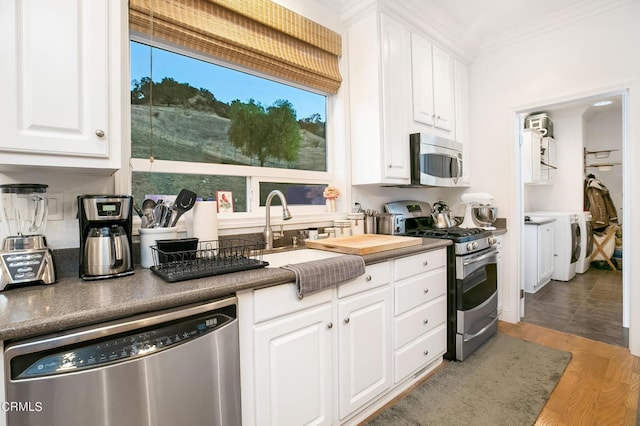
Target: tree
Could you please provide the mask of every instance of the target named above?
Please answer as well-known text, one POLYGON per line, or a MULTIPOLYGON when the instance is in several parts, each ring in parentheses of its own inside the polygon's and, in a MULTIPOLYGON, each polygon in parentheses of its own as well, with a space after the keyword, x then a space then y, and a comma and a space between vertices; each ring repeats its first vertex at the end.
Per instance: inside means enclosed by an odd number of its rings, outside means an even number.
POLYGON ((262 168, 267 158, 281 159, 291 163, 297 159, 301 137, 294 108, 290 102, 285 100, 278 100, 270 107, 266 109, 251 98, 248 103, 243 103, 238 100, 233 101, 229 109, 230 125, 228 137, 233 146, 240 149, 244 155, 257 158, 262 168))

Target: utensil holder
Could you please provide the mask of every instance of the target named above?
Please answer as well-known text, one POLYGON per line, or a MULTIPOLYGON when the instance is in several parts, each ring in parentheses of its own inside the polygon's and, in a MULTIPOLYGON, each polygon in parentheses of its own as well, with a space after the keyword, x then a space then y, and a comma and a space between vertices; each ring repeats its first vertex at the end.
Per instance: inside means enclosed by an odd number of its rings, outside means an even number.
POLYGON ((144 268, 149 268, 154 265, 154 261, 151 247, 157 245, 156 240, 168 240, 177 238, 177 227, 169 227, 165 228, 160 227, 160 228, 139 228, 140 239, 141 266, 144 268))

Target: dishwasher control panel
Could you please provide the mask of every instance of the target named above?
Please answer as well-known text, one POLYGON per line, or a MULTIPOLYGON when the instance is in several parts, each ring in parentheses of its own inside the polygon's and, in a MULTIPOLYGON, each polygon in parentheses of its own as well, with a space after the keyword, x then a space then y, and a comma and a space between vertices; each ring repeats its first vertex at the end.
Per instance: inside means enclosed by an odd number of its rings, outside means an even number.
POLYGON ((227 315, 219 313, 214 314, 208 313, 146 328, 139 329, 117 335, 112 335, 107 337, 36 353, 19 355, 11 359, 11 380, 29 379, 45 376, 82 370, 130 360, 138 357, 145 356, 182 344, 221 327, 234 320, 227 315))

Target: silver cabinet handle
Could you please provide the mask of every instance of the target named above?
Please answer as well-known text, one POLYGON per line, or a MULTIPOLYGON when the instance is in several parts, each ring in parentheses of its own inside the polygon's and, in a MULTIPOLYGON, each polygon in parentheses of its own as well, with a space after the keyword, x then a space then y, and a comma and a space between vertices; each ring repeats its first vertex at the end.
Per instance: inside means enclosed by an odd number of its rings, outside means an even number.
POLYGON ((426 318, 423 322, 425 325, 428 324, 429 320, 427 319, 426 318))
POLYGON ((344 321, 345 324, 347 324, 351 321, 350 320, 349 318, 345 318, 344 321))
POLYGON ((99 129, 98 128, 95 132, 96 136, 100 137, 101 138, 105 136, 105 132, 103 130, 99 129))
POLYGON ((327 328, 330 329, 333 327, 332 321, 331 323, 330 321, 327 325, 327 328))
POLYGON ((427 288, 425 289, 424 290, 424 294, 427 294, 429 291, 429 289, 427 288))
POLYGON ((423 262, 423 266, 428 266, 428 260, 426 260, 423 262))
POLYGON ((371 281, 372 279, 371 275, 367 275, 365 279, 367 282, 371 281))
POLYGON ((430 351, 426 350, 422 353, 426 356, 430 353, 428 352, 430 351))

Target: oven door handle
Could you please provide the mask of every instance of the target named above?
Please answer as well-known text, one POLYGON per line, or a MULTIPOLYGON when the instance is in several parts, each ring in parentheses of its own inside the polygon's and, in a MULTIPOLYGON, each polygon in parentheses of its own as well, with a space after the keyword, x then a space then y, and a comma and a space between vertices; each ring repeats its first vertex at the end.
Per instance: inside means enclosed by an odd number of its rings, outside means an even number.
POLYGON ((472 257, 464 261, 463 266, 467 266, 484 260, 488 258, 493 256, 495 257, 497 253, 497 249, 494 249, 489 252, 482 255, 476 257, 472 257))
POLYGON ((464 341, 467 342, 482 334, 496 323, 498 320, 497 315, 491 322, 476 333, 472 335, 468 336, 465 335, 465 337, 464 341))

